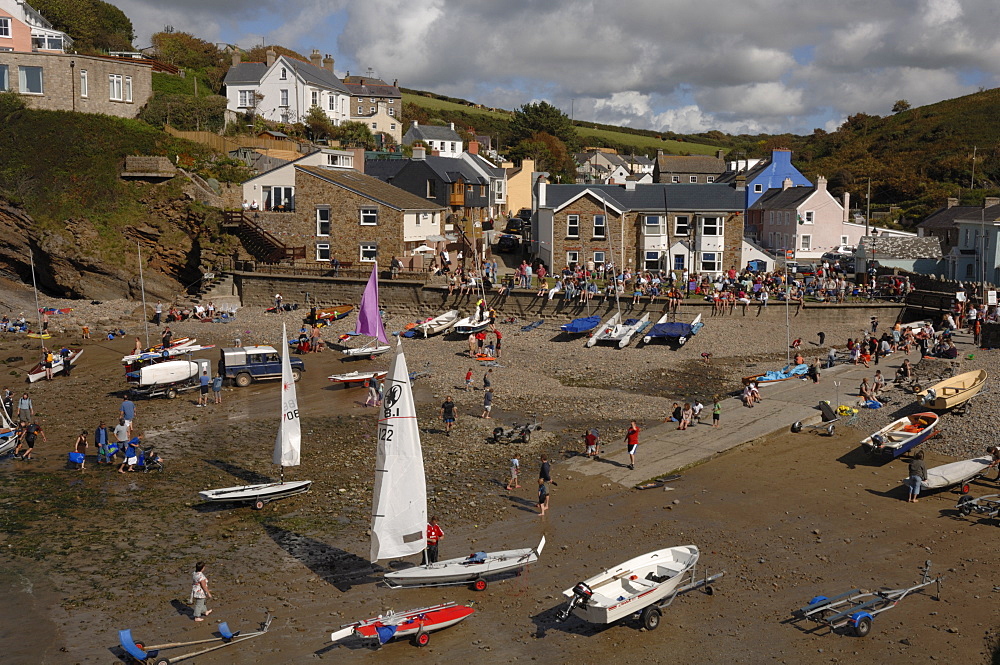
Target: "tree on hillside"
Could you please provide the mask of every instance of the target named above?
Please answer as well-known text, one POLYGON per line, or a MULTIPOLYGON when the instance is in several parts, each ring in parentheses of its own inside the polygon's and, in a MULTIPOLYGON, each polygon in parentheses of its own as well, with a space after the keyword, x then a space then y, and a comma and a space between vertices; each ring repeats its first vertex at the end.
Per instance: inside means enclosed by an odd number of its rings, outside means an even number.
POLYGON ((557 175, 564 182, 573 182, 575 178, 575 165, 572 160, 566 144, 558 138, 545 132, 537 132, 527 139, 523 140, 511 149, 510 154, 515 160, 527 158, 535 160, 536 170, 548 171, 555 180, 557 175))
POLYGON ((152 35, 151 41, 160 59, 183 68, 203 70, 219 65, 223 59, 221 51, 214 44, 184 32, 174 32, 162 31, 152 35))
POLYGON ((896 114, 910 109, 911 107, 910 103, 906 99, 896 100, 891 110, 892 114, 896 114))
POLYGON ((248 50, 243 52, 242 62, 266 62, 266 51, 269 49, 274 50, 277 56, 285 55, 299 60, 308 61, 306 57, 293 50, 277 45, 266 46, 262 45, 257 45, 248 50))
POLYGON ((557 108, 546 102, 541 102, 523 105, 515 111, 509 122, 508 129, 509 133, 508 144, 516 145, 523 141, 530 139, 538 133, 544 133, 558 139, 571 150, 577 147, 578 140, 575 128, 568 116, 557 108))
POLYGON ((308 131, 310 139, 314 141, 332 136, 336 132, 336 128, 329 119, 325 112, 318 106, 313 105, 303 119, 304 125, 308 131))
POLYGON ((74 48, 81 53, 92 53, 100 51, 124 51, 131 50, 134 37, 133 26, 128 17, 117 7, 101 0, 31 0, 30 4, 50 22, 55 29, 65 32, 74 40, 74 48))
POLYGON ((376 146, 374 137, 370 129, 366 123, 349 121, 343 123, 334 130, 333 137, 341 142, 341 145, 345 147, 362 147, 367 150, 374 150, 376 146))

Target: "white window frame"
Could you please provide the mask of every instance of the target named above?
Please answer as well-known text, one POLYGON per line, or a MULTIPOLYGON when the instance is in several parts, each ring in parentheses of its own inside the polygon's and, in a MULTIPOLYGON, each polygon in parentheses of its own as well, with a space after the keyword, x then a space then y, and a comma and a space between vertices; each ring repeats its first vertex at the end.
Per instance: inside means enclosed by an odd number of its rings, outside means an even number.
POLYGON ((706 216, 701 219, 701 235, 705 237, 715 237, 722 236, 724 232, 723 224, 724 224, 722 217, 712 216, 706 216))
POLYGON ((377 256, 378 248, 377 243, 360 243, 359 248, 359 262, 373 262, 377 261, 377 256), (366 258, 366 252, 370 252, 371 256, 366 258))
POLYGON ((644 257, 643 270, 660 270, 660 262, 662 258, 662 252, 658 250, 646 250, 644 253, 644 257))
POLYGON ((673 254, 673 270, 684 270, 686 265, 686 257, 684 253, 680 254, 673 254))
POLYGON ((0 38, 7 38, 11 39, 13 38, 11 26, 11 18, 7 17, 0 17, 0 38))
POLYGON ((706 182, 709 183, 714 183, 715 181, 715 176, 709 175, 707 176, 706 177, 706 182))
POLYGON ((567 220, 566 235, 567 238, 578 238, 580 229, 580 215, 576 214, 567 215, 566 222, 567 220))
POLYGON ((692 175, 690 176, 689 177, 689 183, 696 183, 699 181, 698 180, 696 175, 692 175))
POLYGON ((799 238, 799 249, 802 251, 811 251, 812 249, 811 234, 802 234, 798 236, 799 238))
POLYGON ((808 210, 803 212, 802 220, 804 224, 814 224, 815 220, 815 212, 812 210, 808 210))
POLYGON ((377 129, 377 124, 376 122, 372 122, 371 125, 372 125, 372 129, 377 129))
POLYGON ((327 237, 331 235, 330 231, 331 229, 332 218, 331 209, 327 207, 316 207, 316 237, 327 237), (325 222, 326 228, 326 233, 322 233, 322 226, 325 222))
POLYGON ((289 107, 289 89, 279 89, 279 106, 285 108, 289 107))
POLYGON ((840 239, 840 244, 843 245, 849 245, 849 236, 841 236, 840 239))
POLYGON ((311 94, 311 106, 319 106, 320 102, 320 92, 312 89, 311 94))
POLYGON ((285 67, 281 67, 280 70, 279 80, 287 80, 287 70, 285 67))
POLYGON ((593 238, 598 238, 602 239, 606 237, 607 220, 605 214, 595 214, 593 217, 593 238))
POLYGON ((357 115, 361 116, 362 114, 363 116, 363 108, 362 106, 358 106, 357 109, 357 115))
POLYGON ((579 251, 566 251, 566 264, 567 266, 580 263, 579 258, 579 251))
POLYGON ((678 184, 680 183, 680 176, 676 175, 675 175, 671 177, 671 183, 678 184))
POLYGON ((396 123, 390 123, 390 130, 395 130, 396 128, 396 123))
POLYGON ((331 94, 328 98, 328 110, 332 111, 336 111, 336 97, 331 94))
POLYGON ((686 215, 679 215, 674 217, 674 236, 687 237, 690 235, 690 216, 686 215), (681 231, 682 225, 683 227, 683 232, 681 231), (681 223, 683 219, 683 226, 681 223))
POLYGON ((316 247, 316 261, 322 261, 326 262, 331 261, 331 247, 329 243, 317 243, 315 247, 316 247), (324 251, 326 255, 324 259, 323 255, 324 251))
POLYGON ((8 65, 0 65, 0 92, 10 90, 9 67, 8 65))
POLYGON ((369 107, 369 114, 375 114, 377 110, 377 107, 371 106, 373 107, 369 107))
POLYGON ((395 117, 395 109, 393 108, 388 108, 388 115, 395 117))
POLYGON ((44 95, 44 69, 40 67, 18 65, 19 81, 19 90, 21 94, 38 95, 44 95), (40 85, 40 91, 31 91, 27 90, 27 83, 26 74, 28 70, 37 70, 39 74, 38 81, 40 85))
POLYGON ((592 260, 596 267, 602 267, 606 262, 606 253, 603 251, 594 251, 592 260))
POLYGON ((80 69, 80 94, 81 98, 89 98, 89 86, 88 71, 85 69, 80 69))
POLYGON ((456 150, 456 144, 455 142, 451 142, 450 146, 450 150, 451 152, 455 152, 456 150))
POLYGON ((700 258, 700 272, 719 272, 721 269, 721 252, 702 252, 700 258), (706 258, 711 256, 711 259, 706 258))
POLYGON ((375 103, 377 102, 377 98, 375 97, 370 97, 370 103, 375 103))
POLYGON ((132 76, 124 76, 124 101, 127 103, 133 103, 132 84, 132 76))
POLYGON ((762 193, 763 191, 763 185, 759 183, 755 183, 757 184, 754 184, 753 189, 754 193, 762 193))
POLYGON ((376 207, 366 206, 359 209, 359 222, 361 226, 378 226, 378 208, 376 207))

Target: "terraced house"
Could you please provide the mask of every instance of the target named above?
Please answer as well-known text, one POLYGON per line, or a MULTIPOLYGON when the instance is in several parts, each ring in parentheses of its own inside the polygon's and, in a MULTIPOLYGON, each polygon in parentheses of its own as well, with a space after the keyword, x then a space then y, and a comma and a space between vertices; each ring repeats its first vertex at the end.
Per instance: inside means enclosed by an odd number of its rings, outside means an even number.
POLYGON ((634 270, 691 271, 712 276, 742 264, 743 204, 745 194, 737 184, 640 184, 630 181, 623 185, 551 185, 542 177, 536 182, 535 199, 537 217, 533 231, 532 251, 555 271, 574 264, 587 264, 599 268, 608 262, 634 270))

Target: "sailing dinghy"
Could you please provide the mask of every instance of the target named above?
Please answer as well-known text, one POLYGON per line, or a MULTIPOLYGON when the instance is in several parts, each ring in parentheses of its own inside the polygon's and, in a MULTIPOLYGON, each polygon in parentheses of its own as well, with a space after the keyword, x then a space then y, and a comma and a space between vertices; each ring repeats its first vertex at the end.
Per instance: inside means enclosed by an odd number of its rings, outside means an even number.
POLYGON ((640 319, 631 318, 620 322, 620 313, 612 317, 610 321, 602 326, 601 330, 588 340, 587 346, 591 346, 595 343, 604 343, 616 345, 620 349, 628 346, 634 336, 642 331, 649 324, 649 314, 645 313, 640 319), (616 321, 612 325, 611 321, 616 321))
POLYGON ((391 588, 410 587, 444 586, 470 584, 473 590, 482 591, 488 587, 487 577, 520 570, 537 561, 545 545, 545 538, 542 537, 537 547, 525 548, 494 552, 477 552, 467 557, 447 560, 386 573, 384 577, 385 584, 391 588))
POLYGON ((604 323, 600 327, 600 332, 594 334, 586 341, 586 347, 591 347, 597 344, 601 335, 609 335, 618 326, 621 319, 621 312, 616 312, 604 323))
POLYGON ((342 349, 342 353, 349 357, 369 356, 373 357, 387 352, 391 350, 379 309, 378 280, 378 268, 375 262, 368 282, 362 296, 358 312, 355 333, 373 338, 360 347, 342 349))
POLYGON ((670 338, 677 339, 678 345, 684 345, 688 339, 697 333, 705 324, 701 321, 702 315, 698 314, 693 321, 689 324, 677 322, 667 322, 668 314, 664 314, 652 328, 650 328, 643 340, 644 344, 649 344, 655 339, 666 339, 670 338))
POLYGON ((331 641, 337 642, 353 634, 365 641, 372 642, 379 646, 393 639, 412 637, 415 646, 426 647, 430 639, 429 633, 449 627, 471 616, 475 612, 472 607, 449 602, 442 604, 398 613, 394 612, 345 625, 330 635, 331 641))
POLYGON ((592 332, 600 323, 600 316, 594 315, 575 319, 569 323, 560 326, 560 330, 570 335, 577 335, 592 332))
MULTIPOLYGON (((282 344, 282 365, 280 422, 275 442, 273 457, 274 464, 279 466, 281 475, 279 482, 271 482, 202 491, 198 494, 205 502, 218 502, 251 503, 255 509, 261 510, 267 502, 306 492, 310 489, 312 480, 285 481, 283 475, 285 466, 298 466, 300 462, 301 434, 301 425, 296 390, 287 348, 282 344)), ((286 331, 283 323, 283 339, 286 335, 286 331)))
POLYGON ((4 455, 14 450, 17 443, 17 434, 14 422, 2 401, 0 399, 0 456, 4 455))

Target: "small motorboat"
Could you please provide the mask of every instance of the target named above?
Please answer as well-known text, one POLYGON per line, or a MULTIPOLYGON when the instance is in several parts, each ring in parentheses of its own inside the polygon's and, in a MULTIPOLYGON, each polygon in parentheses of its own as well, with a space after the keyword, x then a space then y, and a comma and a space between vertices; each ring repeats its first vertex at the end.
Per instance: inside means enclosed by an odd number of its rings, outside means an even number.
MULTIPOLYGON (((46 375, 45 370, 42 366, 42 363, 36 363, 28 372, 27 377, 27 381, 32 383, 44 379, 46 375)), ((57 353, 53 353, 53 359, 51 371, 53 375, 59 374, 64 372, 64 358, 57 353)), ((78 349, 71 349, 68 358, 70 365, 74 365, 83 352, 82 348, 78 349)))
POLYGON ((486 330, 490 326, 489 318, 481 319, 477 316, 470 316, 458 320, 454 325, 453 330, 456 334, 465 336, 486 330))
POLYGON ((644 344, 650 344, 653 340, 660 339, 676 339, 679 345, 684 345, 689 338, 698 333, 705 324, 701 321, 702 315, 698 314, 690 324, 677 322, 667 322, 668 315, 664 314, 652 328, 650 328, 643 339, 644 344))
POLYGON ((316 311, 316 317, 317 321, 329 322, 342 319, 349 315, 354 309, 354 305, 343 305, 333 307, 318 309, 316 311))
POLYGON ((896 458, 906 453, 932 436, 940 417, 932 412, 925 412, 905 416, 884 427, 877 432, 861 441, 862 448, 871 455, 892 459, 896 458))
POLYGON ((430 642, 430 633, 455 625, 475 613, 471 606, 459 605, 453 602, 449 602, 438 605, 401 612, 392 612, 343 626, 338 630, 330 634, 331 642, 337 642, 354 634, 363 640, 381 645, 391 640, 412 637, 414 645, 424 647, 430 642))
POLYGON ((537 561, 545 545, 545 540, 543 536, 537 547, 493 552, 477 552, 467 557, 447 560, 385 573, 383 580, 389 588, 457 585, 470 584, 475 591, 486 590, 488 583, 485 577, 518 570, 537 561))
POLYGON ((808 370, 808 364, 801 364, 799 365, 787 365, 780 370, 769 371, 761 374, 749 376, 742 379, 743 385, 747 385, 751 382, 756 382, 760 388, 766 385, 775 384, 794 379, 801 379, 806 377, 808 370))
POLYGON ((458 323, 460 319, 460 314, 458 310, 450 310, 442 314, 429 320, 415 326, 415 329, 422 334, 424 338, 447 331, 458 323))
POLYGON ((599 316, 595 315, 575 319, 569 323, 560 326, 560 330, 570 335, 578 335, 590 332, 597 328, 601 321, 599 316))
POLYGON ((699 550, 693 544, 662 549, 636 557, 592 577, 563 592, 570 601, 568 605, 560 614, 560 620, 565 620, 571 613, 593 623, 610 623, 632 615, 671 596, 685 580, 686 574, 695 567, 699 558, 699 550))
POLYGON ((586 341, 586 347, 591 347, 598 343, 599 339, 602 335, 608 335, 612 333, 618 325, 621 319, 621 312, 617 312, 600 326, 600 332, 595 333, 586 341))
POLYGON ((973 398, 982 390, 988 377, 986 370, 981 369, 964 373, 944 380, 918 393, 920 397, 919 403, 923 406, 938 411, 949 410, 964 404, 973 398))
POLYGON ((373 379, 380 380, 384 379, 387 375, 387 371, 370 371, 366 372, 355 371, 347 373, 330 375, 328 379, 333 382, 347 385, 353 383, 368 381, 373 379))

